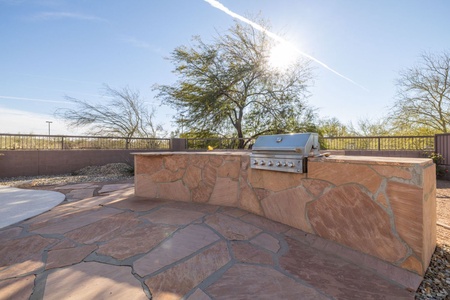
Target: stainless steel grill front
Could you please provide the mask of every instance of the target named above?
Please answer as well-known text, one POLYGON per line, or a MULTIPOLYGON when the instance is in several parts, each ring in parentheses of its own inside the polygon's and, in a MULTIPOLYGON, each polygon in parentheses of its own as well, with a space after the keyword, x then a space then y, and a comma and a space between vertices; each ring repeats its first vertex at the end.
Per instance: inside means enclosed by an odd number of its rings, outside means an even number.
POLYGON ((307 157, 311 155, 318 156, 319 154, 320 147, 317 133, 296 133, 294 134, 266 135, 258 137, 252 149, 251 160, 251 168, 285 172, 303 173, 307 172, 307 157))

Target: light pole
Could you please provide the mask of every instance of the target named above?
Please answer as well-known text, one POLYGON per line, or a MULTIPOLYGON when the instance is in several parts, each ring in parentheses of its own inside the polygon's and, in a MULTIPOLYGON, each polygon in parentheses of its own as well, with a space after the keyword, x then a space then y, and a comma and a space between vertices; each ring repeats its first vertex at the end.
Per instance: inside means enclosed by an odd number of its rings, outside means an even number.
POLYGON ((50 129, 52 121, 46 121, 47 124, 48 122, 48 135, 50 135, 50 131, 51 133, 50 129))

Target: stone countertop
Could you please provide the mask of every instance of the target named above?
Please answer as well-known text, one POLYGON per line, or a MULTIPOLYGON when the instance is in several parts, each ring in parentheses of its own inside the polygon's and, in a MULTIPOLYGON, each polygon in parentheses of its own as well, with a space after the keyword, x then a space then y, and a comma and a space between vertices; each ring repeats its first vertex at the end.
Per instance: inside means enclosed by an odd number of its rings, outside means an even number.
POLYGON ((309 157, 308 160, 310 161, 317 162, 326 161, 324 162, 347 163, 361 164, 384 165, 407 166, 416 165, 425 166, 432 165, 433 163, 432 159, 428 158, 417 158, 395 157, 388 157, 366 156, 350 156, 336 155, 332 155, 328 157, 323 156, 319 157, 309 157))
POLYGON ((188 151, 166 152, 139 152, 131 153, 131 155, 146 156, 163 156, 182 155, 194 155, 192 154, 201 155, 231 155, 236 156, 249 155, 252 153, 249 151, 242 150, 240 151, 188 151))
MULTIPOLYGON (((383 165, 408 166, 416 165, 425 166, 432 165, 433 161, 429 158, 384 157, 370 156, 353 156, 335 155, 331 155, 328 157, 323 156, 317 157, 308 157, 308 160, 314 162, 324 162, 347 163, 360 164, 383 165)), ((139 152, 131 153, 132 155, 143 156, 161 156, 184 155, 228 155, 235 156, 250 155, 251 151, 245 151, 188 151, 166 152, 139 152)))

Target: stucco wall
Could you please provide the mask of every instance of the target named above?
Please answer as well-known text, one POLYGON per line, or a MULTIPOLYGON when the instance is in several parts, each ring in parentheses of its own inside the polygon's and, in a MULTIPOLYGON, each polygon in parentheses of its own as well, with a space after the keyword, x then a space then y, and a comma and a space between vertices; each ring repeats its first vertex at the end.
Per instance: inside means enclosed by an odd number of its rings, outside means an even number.
POLYGON ((0 152, 5 155, 0 156, 0 178, 23 176, 50 175, 66 174, 90 165, 103 165, 108 163, 123 162, 133 165, 134 161, 131 153, 137 150, 36 150, 28 151, 6 151, 0 152))

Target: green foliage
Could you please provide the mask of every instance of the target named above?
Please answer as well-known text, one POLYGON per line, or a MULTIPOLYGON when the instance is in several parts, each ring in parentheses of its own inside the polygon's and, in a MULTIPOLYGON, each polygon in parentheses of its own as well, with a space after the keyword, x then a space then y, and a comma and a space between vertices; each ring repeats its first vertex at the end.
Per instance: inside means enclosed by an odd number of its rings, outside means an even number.
POLYGON ((430 158, 431 158, 436 165, 436 173, 437 177, 441 177, 445 176, 448 172, 448 169, 442 166, 445 160, 443 156, 441 154, 437 153, 431 153, 429 157, 430 158))
POLYGON ((192 47, 180 46, 173 51, 169 59, 175 66, 174 72, 178 77, 178 81, 172 85, 162 85, 155 87, 159 92, 158 96, 163 102, 177 109, 180 113, 174 121, 192 134, 204 135, 204 131, 218 136, 237 137, 253 137, 262 134, 271 134, 289 132, 297 129, 302 124, 309 124, 312 111, 306 106, 307 84, 311 78, 311 69, 308 62, 299 60, 293 65, 282 71, 270 66, 268 60, 271 50, 275 43, 269 39, 267 35, 247 25, 241 25, 237 22, 226 33, 217 36, 212 43, 206 44, 198 37, 194 37, 192 47))

